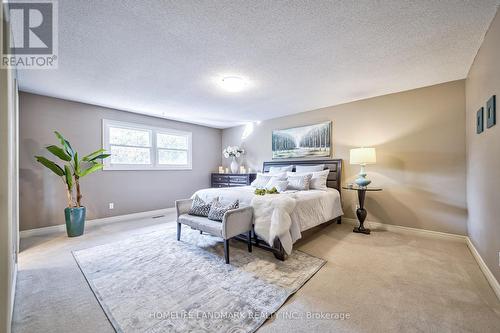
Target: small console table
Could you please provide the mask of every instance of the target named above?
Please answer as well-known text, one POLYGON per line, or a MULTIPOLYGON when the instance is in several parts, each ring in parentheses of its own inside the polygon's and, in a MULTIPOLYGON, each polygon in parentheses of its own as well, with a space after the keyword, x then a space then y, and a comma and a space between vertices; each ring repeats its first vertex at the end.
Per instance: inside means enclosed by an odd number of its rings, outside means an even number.
POLYGON ((354 228, 353 232, 357 233, 370 234, 370 229, 364 227, 364 222, 368 213, 364 207, 365 196, 366 192, 375 191, 382 191, 382 188, 367 187, 351 186, 353 187, 343 186, 342 188, 346 190, 350 190, 357 191, 359 203, 359 207, 356 211, 357 218, 360 224, 359 226, 354 228))

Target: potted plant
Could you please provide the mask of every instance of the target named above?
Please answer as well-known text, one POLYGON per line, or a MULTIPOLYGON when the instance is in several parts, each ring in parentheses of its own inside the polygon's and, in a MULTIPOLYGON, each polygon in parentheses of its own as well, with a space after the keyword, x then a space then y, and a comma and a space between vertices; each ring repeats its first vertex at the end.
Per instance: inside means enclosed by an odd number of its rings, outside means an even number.
POLYGON ((69 237, 74 237, 82 235, 84 231, 86 208, 81 205, 82 196, 80 185, 80 179, 98 170, 102 169, 103 164, 97 161, 111 156, 106 154, 104 149, 100 149, 84 157, 80 160, 77 152, 73 149, 68 141, 59 133, 56 130, 54 133, 61 143, 61 147, 53 145, 46 147, 48 151, 60 159, 65 163, 63 167, 48 159, 42 156, 35 156, 37 161, 49 169, 62 179, 66 189, 68 206, 65 209, 66 230, 69 237), (76 199, 73 195, 73 188, 76 188, 76 199))
POLYGON ((236 162, 236 158, 240 157, 244 153, 244 149, 243 149, 238 146, 228 146, 223 150, 223 154, 225 158, 227 158, 231 157, 232 159, 230 166, 233 174, 238 173, 239 166, 237 160, 236 162))

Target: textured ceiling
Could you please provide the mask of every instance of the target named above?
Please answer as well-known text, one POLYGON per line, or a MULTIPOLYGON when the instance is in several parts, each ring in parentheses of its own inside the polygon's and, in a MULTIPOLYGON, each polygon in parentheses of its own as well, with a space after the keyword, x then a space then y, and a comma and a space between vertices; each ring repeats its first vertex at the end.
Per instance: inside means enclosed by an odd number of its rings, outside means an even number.
POLYGON ((366 98, 464 78, 499 4, 500 0, 370 1, 277 1, 227 1, 223 0, 201 1, 151 1, 115 0, 97 1, 59 0, 59 70, 23 70, 19 74, 21 90, 130 111, 223 128, 249 121, 257 121, 366 98), (248 90, 237 93, 224 93, 214 81, 221 76, 234 74, 246 77, 250 82, 248 90))

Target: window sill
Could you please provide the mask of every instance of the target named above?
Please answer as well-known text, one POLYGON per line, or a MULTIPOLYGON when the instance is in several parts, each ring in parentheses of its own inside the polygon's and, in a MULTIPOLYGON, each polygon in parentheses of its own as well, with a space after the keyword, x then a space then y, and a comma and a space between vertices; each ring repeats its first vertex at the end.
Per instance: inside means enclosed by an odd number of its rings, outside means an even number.
POLYGON ((108 166, 108 167, 104 166, 102 170, 105 171, 188 171, 192 170, 192 166, 180 166, 172 167, 174 166, 164 167, 149 167, 121 166, 111 166, 113 167, 108 166))

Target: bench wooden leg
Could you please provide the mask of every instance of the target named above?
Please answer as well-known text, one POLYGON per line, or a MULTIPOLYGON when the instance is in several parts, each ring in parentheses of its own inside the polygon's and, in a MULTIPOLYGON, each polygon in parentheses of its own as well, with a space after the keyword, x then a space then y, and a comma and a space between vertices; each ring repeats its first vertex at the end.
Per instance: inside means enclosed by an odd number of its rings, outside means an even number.
POLYGON ((250 231, 248 231, 248 243, 247 241, 248 247, 248 252, 252 252, 252 232, 250 231))
POLYGON ((338 217, 337 222, 337 224, 341 224, 341 217, 338 217))
POLYGON ((181 223, 177 223, 177 241, 180 241, 181 231, 181 223))
POLYGON ((228 240, 224 240, 224 252, 225 260, 226 264, 229 264, 229 240, 227 239, 228 240))

